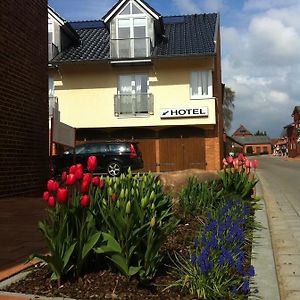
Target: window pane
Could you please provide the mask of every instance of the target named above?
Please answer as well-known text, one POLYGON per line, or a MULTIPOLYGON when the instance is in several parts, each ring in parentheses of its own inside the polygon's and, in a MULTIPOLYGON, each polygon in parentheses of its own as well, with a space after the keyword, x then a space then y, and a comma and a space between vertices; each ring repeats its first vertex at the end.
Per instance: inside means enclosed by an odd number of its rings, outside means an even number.
POLYGON ((128 19, 121 19, 119 20, 118 21, 118 38, 121 39, 125 38, 125 39, 130 37, 130 20, 128 19))
POLYGON ((198 73, 196 72, 192 72, 191 77, 191 92, 192 96, 198 96, 198 73))
POLYGON ((132 14, 142 14, 143 12, 137 7, 135 6, 137 5, 132 4, 132 14))
POLYGON ((201 80, 200 85, 202 88, 202 95, 208 95, 208 72, 206 71, 202 71, 204 72, 200 72, 201 76, 201 80))
POLYGON ((121 15, 125 15, 130 14, 130 4, 128 4, 120 14, 121 15))

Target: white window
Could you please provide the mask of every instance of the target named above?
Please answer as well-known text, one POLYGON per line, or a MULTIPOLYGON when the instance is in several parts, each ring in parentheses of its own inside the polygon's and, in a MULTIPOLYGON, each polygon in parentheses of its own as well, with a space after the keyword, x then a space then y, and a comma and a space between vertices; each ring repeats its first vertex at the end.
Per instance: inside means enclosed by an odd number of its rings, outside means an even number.
POLYGON ((48 44, 52 44, 53 43, 54 45, 54 25, 52 20, 48 19, 48 44))
POLYGON ((120 114, 136 114, 147 113, 149 112, 148 89, 148 74, 134 74, 132 75, 120 75, 118 82, 118 97, 120 112, 120 114))
POLYGON ((208 98, 212 97, 212 74, 211 70, 206 70, 204 71, 194 71, 191 73, 190 86, 190 93, 191 99, 199 99, 208 98))
POLYGON ((150 53, 150 39, 148 33, 147 22, 148 18, 144 12, 140 9, 132 2, 129 2, 127 6, 123 9, 117 17, 116 22, 117 26, 116 37, 115 41, 112 40, 112 49, 115 49, 116 53, 113 52, 113 56, 120 58, 144 57, 148 57, 150 53))

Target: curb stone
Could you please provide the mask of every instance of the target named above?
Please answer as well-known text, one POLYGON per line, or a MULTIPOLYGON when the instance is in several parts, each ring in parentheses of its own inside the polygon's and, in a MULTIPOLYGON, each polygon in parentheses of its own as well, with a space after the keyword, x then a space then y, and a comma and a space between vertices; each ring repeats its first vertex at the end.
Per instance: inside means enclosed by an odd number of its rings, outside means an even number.
POLYGON ((274 256, 270 232, 268 218, 266 210, 265 202, 264 202, 262 186, 259 181, 256 186, 256 191, 257 195, 261 197, 261 210, 256 211, 256 221, 260 222, 263 230, 256 232, 256 236, 259 242, 253 244, 253 248, 252 252, 254 255, 253 259, 252 259, 256 274, 254 279, 254 283, 250 289, 258 292, 254 295, 249 297, 249 300, 253 300, 259 298, 265 300, 280 300, 280 296, 277 276, 274 256))

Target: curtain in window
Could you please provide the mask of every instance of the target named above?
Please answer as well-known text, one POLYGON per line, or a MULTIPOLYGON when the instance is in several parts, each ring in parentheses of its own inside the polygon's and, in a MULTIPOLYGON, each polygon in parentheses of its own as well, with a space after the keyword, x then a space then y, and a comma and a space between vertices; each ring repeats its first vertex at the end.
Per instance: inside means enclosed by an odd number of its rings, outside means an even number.
POLYGON ((120 77, 119 75, 119 91, 118 91, 120 103, 120 113, 122 113, 127 114, 132 113, 133 109, 132 104, 132 76, 125 75, 121 75, 120 77))
POLYGON ((208 96, 209 94, 209 88, 210 82, 209 77, 210 71, 199 71, 197 72, 192 72, 191 77, 191 96, 194 97, 208 96))

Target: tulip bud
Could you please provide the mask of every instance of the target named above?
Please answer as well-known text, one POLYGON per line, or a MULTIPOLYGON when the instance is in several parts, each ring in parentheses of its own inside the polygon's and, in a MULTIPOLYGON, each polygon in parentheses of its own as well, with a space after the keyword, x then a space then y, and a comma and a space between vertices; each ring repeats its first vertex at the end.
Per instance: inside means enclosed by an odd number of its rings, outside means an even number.
POLYGON ((118 199, 116 202, 116 207, 119 208, 120 208, 120 201, 118 199))
POLYGON ((254 160, 253 163, 253 167, 256 169, 258 166, 258 162, 259 164, 258 160, 254 160))
POLYGON ((55 191, 55 187, 56 189, 55 185, 55 181, 53 180, 48 180, 47 184, 47 188, 49 192, 51 192, 55 191))
POLYGON ((80 164, 76 164, 76 169, 82 169, 83 171, 83 165, 79 163, 80 164))
POLYGON ((132 188, 131 191, 131 195, 134 196, 134 188, 132 188))
POLYGON ((131 203, 129 200, 126 205, 126 214, 130 214, 131 210, 131 203))
POLYGON ((120 193, 119 197, 121 200, 124 199, 124 195, 125 193, 123 188, 120 193))
POLYGON ((144 209, 146 206, 148 202, 148 201, 147 197, 144 197, 143 199, 142 197, 141 204, 142 209, 144 209))
POLYGON ((114 187, 115 192, 117 189, 117 184, 115 183, 113 189, 114 187))
POLYGON ((161 185, 161 181, 159 179, 157 182, 157 186, 160 186, 161 185))
POLYGON ((125 193, 125 197, 127 200, 129 192, 127 188, 126 188, 125 193))
POLYGON ((88 158, 87 165, 87 169, 90 171, 94 171, 97 167, 97 160, 96 156, 91 156, 88 158))
POLYGON ((104 189, 105 185, 105 181, 102 179, 100 179, 100 181, 99 185, 100 189, 104 189))
POLYGON ((154 203, 152 203, 151 208, 152 212, 153 211, 155 210, 155 206, 154 203))
POLYGON ((150 197, 150 201, 153 201, 155 197, 155 193, 156 192, 152 191, 150 197))
POLYGON ((136 196, 139 197, 139 191, 140 190, 136 189, 136 196))
POLYGON ((150 226, 152 229, 155 225, 156 221, 155 216, 153 216, 150 222, 150 226))
POLYGON ((109 196, 112 196, 112 188, 110 186, 107 190, 109 196))

